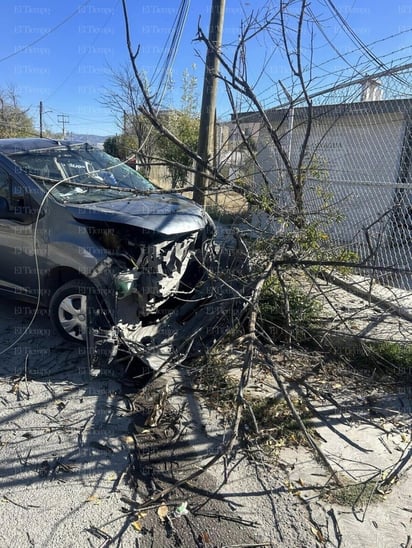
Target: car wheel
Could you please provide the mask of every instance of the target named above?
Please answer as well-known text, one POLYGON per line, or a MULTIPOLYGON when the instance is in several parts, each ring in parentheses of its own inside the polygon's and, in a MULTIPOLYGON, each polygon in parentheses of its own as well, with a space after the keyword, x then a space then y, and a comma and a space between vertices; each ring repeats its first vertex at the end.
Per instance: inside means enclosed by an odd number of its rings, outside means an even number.
POLYGON ((96 304, 96 289, 88 280, 76 279, 63 284, 53 295, 50 302, 49 312, 52 324, 62 337, 70 341, 85 342, 87 329, 87 308, 96 304))

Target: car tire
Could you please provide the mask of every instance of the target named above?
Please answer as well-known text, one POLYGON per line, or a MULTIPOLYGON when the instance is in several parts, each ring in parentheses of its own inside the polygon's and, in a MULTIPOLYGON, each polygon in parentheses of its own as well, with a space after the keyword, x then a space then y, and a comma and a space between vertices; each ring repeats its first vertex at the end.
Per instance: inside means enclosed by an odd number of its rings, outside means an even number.
POLYGON ((52 324, 58 333, 67 340, 84 343, 86 340, 88 308, 97 305, 96 292, 96 288, 88 280, 82 279, 74 279, 60 286, 53 295, 50 301, 49 311, 52 324))

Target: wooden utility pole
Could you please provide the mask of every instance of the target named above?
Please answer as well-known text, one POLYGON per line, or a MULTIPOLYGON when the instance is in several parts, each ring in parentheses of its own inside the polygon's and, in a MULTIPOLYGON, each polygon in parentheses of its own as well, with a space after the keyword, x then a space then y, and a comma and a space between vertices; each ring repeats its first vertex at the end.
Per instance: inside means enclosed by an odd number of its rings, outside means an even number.
POLYGON ((41 100, 39 106, 40 130, 40 138, 44 137, 43 136, 43 103, 41 100))
POLYGON ((58 123, 61 123, 62 125, 62 137, 64 141, 66 135, 65 130, 66 124, 70 123, 69 122, 69 118, 67 115, 61 114, 62 115, 58 115, 58 123))
MULTIPOLYGON (((199 135, 197 154, 206 162, 209 160, 213 153, 214 148, 213 143, 216 106, 217 78, 216 78, 219 68, 219 61, 215 51, 221 49, 223 26, 225 6, 226 0, 212 0, 212 7, 209 31, 209 40, 212 46, 208 49, 206 59, 203 88, 199 135)), ((206 169, 198 162, 195 175, 193 199, 201 205, 205 205, 205 201, 207 186, 206 169)))

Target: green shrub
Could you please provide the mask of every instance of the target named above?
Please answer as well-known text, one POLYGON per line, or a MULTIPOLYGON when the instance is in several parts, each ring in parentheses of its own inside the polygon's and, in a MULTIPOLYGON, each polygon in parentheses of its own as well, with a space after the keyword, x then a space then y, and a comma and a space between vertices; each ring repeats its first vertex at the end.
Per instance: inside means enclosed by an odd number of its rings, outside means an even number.
POLYGON ((302 342, 307 336, 307 329, 316 322, 320 309, 320 304, 315 298, 309 295, 293 283, 289 283, 285 289, 283 289, 277 277, 272 275, 264 284, 259 303, 260 312, 260 316, 263 327, 271 336, 283 340, 286 336, 291 335, 298 342, 302 342))
POLYGON ((363 355, 358 360, 362 365, 371 366, 379 369, 384 372, 388 372, 411 376, 412 374, 412 345, 403 343, 387 341, 373 344, 367 346, 363 355))

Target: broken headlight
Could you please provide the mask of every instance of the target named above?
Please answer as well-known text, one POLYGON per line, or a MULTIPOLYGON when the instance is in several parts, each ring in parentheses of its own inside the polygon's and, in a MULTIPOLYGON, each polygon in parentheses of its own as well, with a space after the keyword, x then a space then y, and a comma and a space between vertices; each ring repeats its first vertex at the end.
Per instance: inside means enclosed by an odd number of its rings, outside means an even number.
POLYGON ((134 292, 134 283, 137 278, 136 273, 132 271, 122 271, 117 274, 114 278, 115 286, 116 291, 119 299, 125 298, 134 292))

